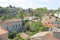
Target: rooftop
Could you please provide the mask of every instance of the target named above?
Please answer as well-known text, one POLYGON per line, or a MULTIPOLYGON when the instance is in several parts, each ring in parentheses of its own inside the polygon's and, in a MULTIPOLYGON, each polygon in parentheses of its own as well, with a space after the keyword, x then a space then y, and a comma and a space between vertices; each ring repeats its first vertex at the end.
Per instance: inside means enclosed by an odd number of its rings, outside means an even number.
POLYGON ((3 23, 7 23, 19 21, 22 19, 18 19, 12 18, 14 19, 8 19, 3 21, 3 20, 0 21, 1 25, 3 23))
POLYGON ((0 28, 0 35, 7 33, 7 31, 3 29, 0 28))
POLYGON ((48 32, 49 33, 52 34, 48 31, 46 32, 40 32, 36 34, 35 34, 29 38, 41 37, 45 36, 48 32))
MULTIPOLYGON (((53 34, 51 32, 47 31, 45 32, 40 32, 30 37, 30 39, 37 40, 58 40, 58 38, 53 36, 53 34)), ((55 33, 55 35, 56 35, 56 34, 55 33)))

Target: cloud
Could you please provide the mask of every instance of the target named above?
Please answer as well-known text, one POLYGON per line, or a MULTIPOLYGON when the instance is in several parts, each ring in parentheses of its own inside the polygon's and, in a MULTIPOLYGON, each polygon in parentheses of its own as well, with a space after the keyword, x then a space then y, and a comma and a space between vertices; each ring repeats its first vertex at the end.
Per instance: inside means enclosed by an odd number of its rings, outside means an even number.
POLYGON ((42 2, 51 2, 53 0, 39 0, 42 2))
POLYGON ((0 0, 0 6, 5 6, 3 7, 11 5, 15 6, 14 5, 17 7, 28 8, 32 8, 43 7, 54 8, 58 8, 60 4, 60 0, 0 0))

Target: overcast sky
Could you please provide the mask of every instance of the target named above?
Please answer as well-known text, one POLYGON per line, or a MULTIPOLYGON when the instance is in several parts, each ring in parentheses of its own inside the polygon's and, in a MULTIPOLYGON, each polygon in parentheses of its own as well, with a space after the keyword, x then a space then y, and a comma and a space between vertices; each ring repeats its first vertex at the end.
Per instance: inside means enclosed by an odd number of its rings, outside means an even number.
POLYGON ((17 7, 21 7, 25 9, 28 8, 34 8, 43 7, 47 7, 49 9, 56 9, 60 7, 60 0, 0 0, 0 6, 6 7, 7 6, 12 5, 17 7))

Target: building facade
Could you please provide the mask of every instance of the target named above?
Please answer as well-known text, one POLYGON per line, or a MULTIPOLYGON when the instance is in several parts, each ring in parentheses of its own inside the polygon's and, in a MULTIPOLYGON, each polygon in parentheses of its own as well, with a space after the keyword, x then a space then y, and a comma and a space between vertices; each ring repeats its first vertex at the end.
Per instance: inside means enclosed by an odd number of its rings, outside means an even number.
POLYGON ((59 14, 58 12, 54 14, 55 17, 60 18, 60 12, 59 14))
POLYGON ((14 31, 18 32, 22 31, 22 27, 23 29, 22 24, 22 20, 20 19, 14 19, 10 20, 6 20, 4 21, 0 24, 1 28, 8 30, 10 32, 14 32, 14 31))

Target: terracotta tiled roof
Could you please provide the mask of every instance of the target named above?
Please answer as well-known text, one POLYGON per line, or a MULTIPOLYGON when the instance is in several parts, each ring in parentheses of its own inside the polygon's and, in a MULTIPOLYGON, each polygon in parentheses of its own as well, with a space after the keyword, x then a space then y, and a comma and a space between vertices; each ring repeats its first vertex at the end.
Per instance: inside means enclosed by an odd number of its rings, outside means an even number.
POLYGON ((37 40, 59 40, 53 36, 51 32, 47 31, 45 32, 40 32, 30 37, 30 39, 37 40))
POLYGON ((51 33, 50 34, 52 33, 48 31, 46 32, 40 32, 36 34, 35 34, 29 38, 31 38, 42 37, 46 35, 47 33, 51 33))
POLYGON ((45 35, 46 38, 42 39, 45 40, 59 40, 52 35, 48 33, 48 34, 45 35))
POLYGON ((9 33, 5 30, 0 28, 0 35, 7 33, 9 33))
POLYGON ((21 38, 26 39, 30 38, 28 37, 30 36, 25 33, 21 33, 20 37, 21 35, 21 38))
POLYGON ((9 20, 10 19, 3 21, 1 20, 0 24, 9 24, 7 23, 19 21, 22 19, 13 19, 9 20))
POLYGON ((43 15, 42 21, 42 25, 46 27, 57 27, 58 26, 57 22, 56 21, 55 23, 56 19, 55 17, 48 18, 51 16, 46 16, 48 15, 44 16, 43 15))

